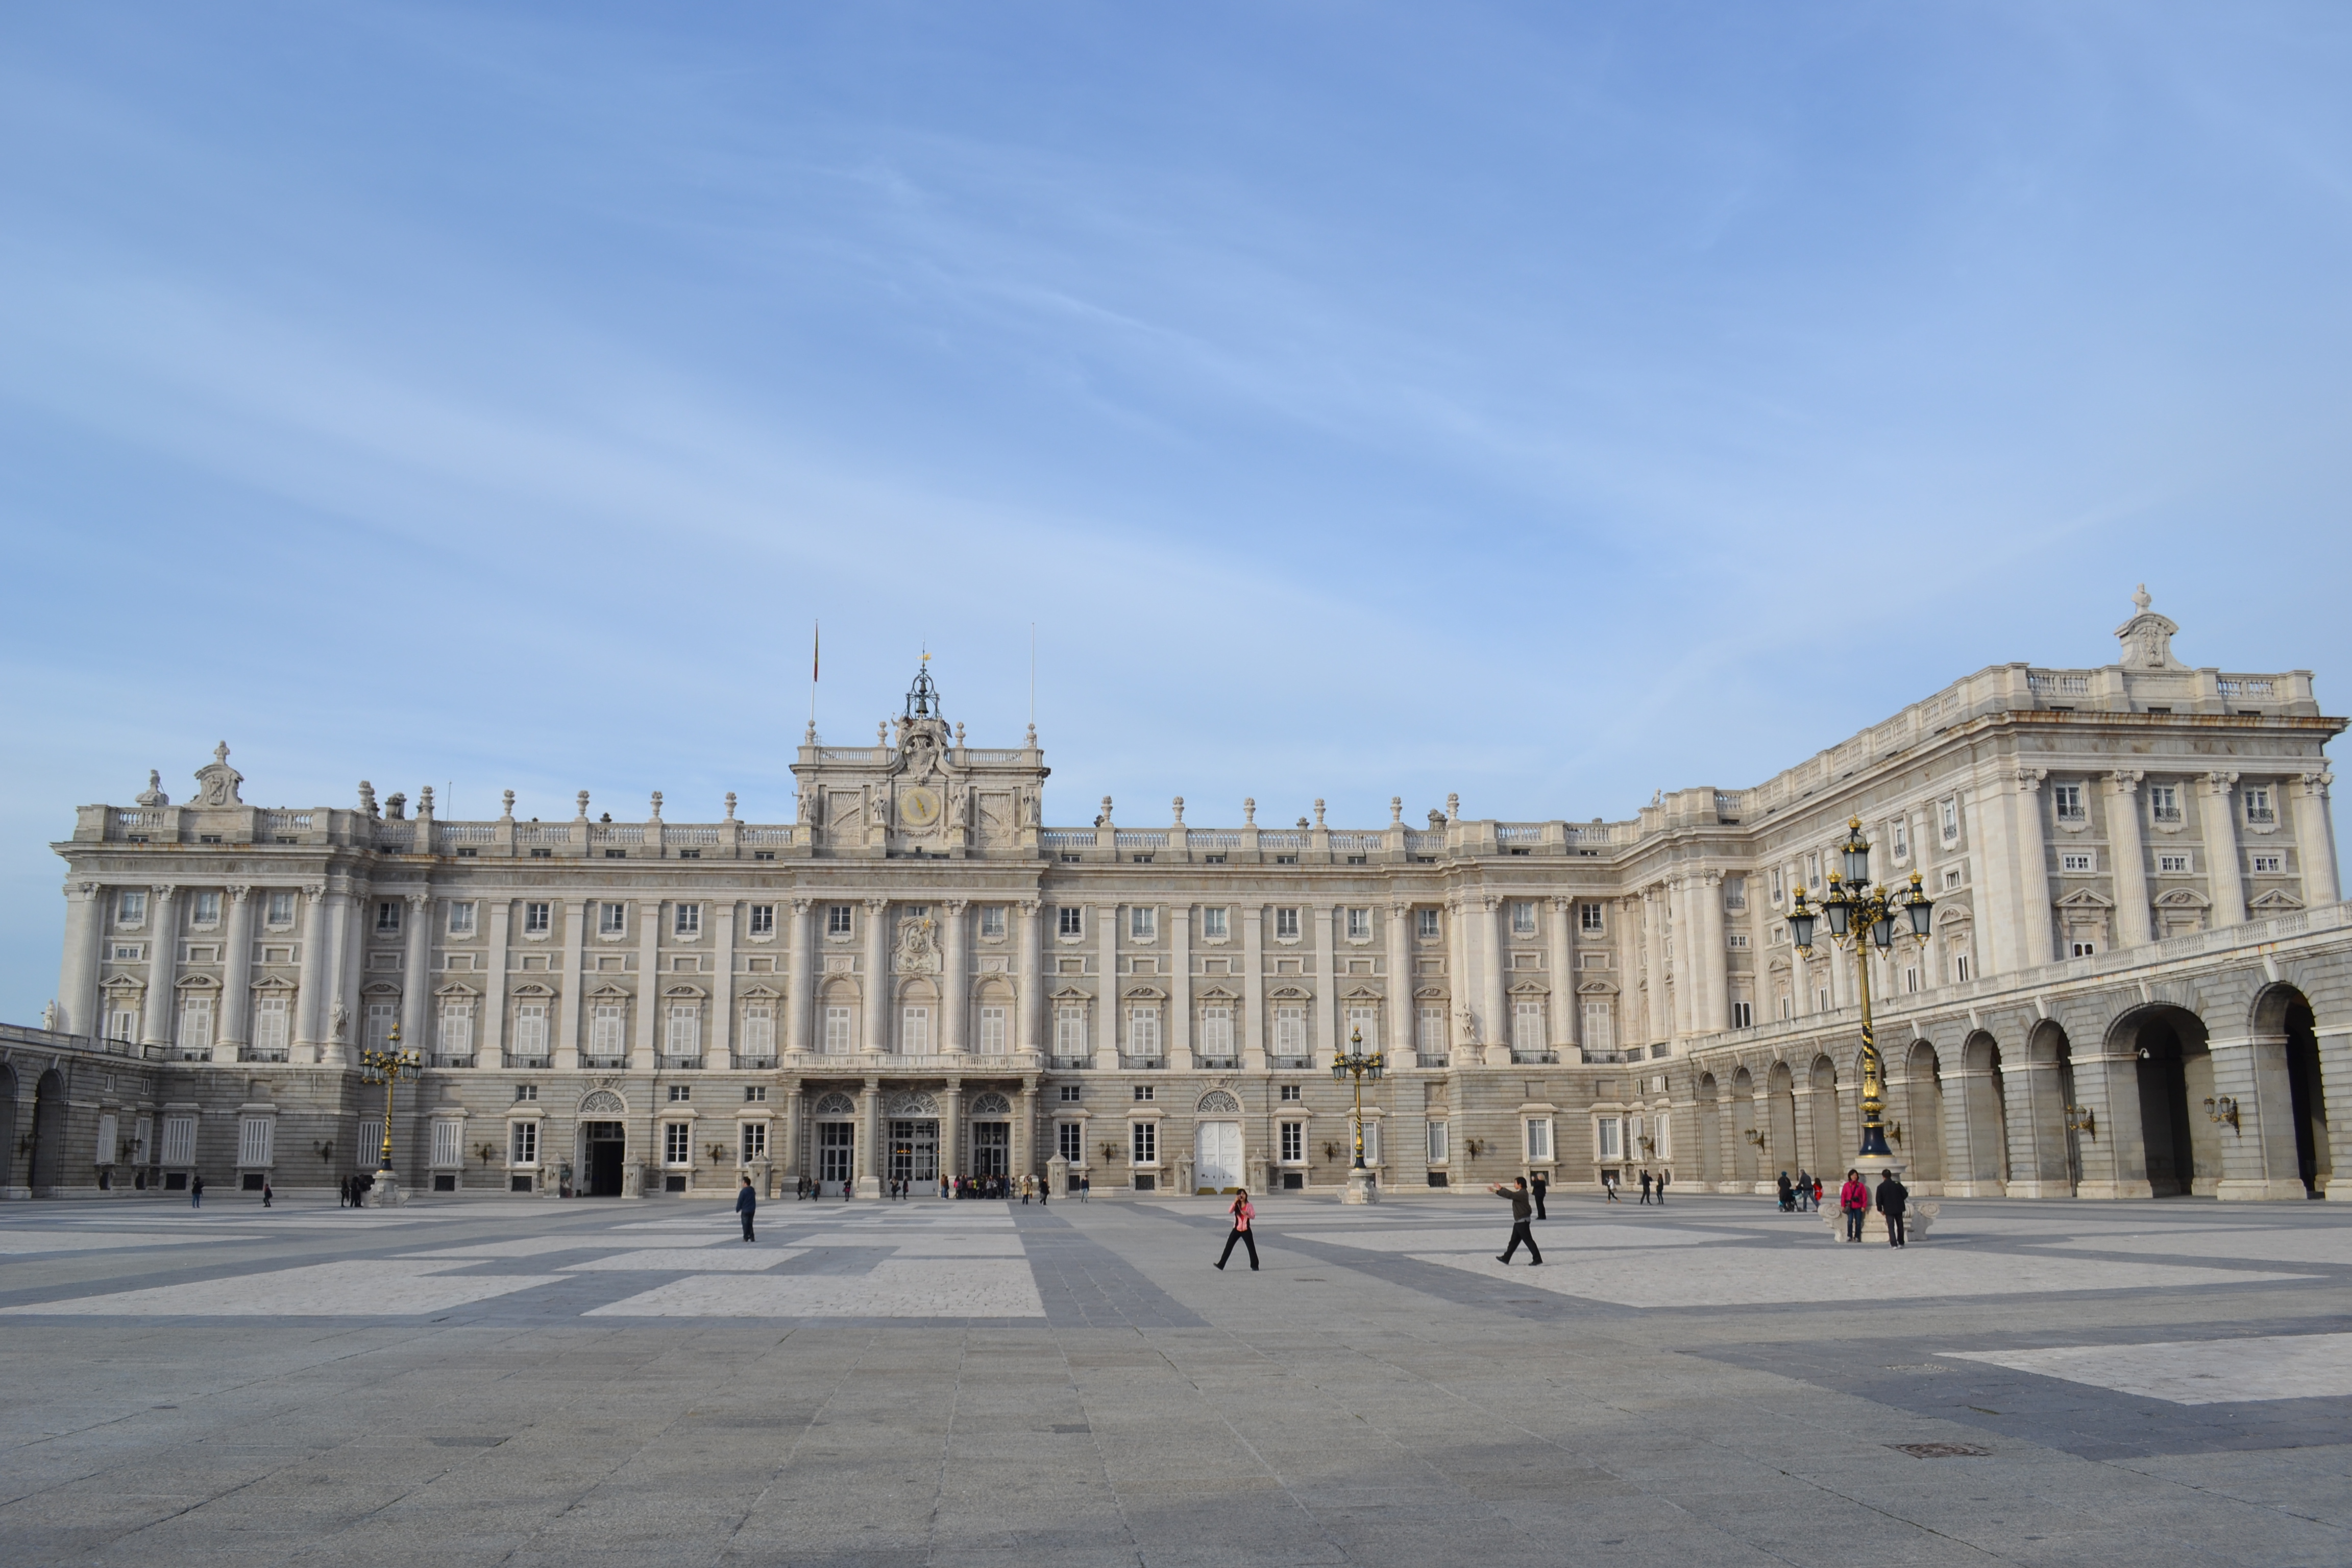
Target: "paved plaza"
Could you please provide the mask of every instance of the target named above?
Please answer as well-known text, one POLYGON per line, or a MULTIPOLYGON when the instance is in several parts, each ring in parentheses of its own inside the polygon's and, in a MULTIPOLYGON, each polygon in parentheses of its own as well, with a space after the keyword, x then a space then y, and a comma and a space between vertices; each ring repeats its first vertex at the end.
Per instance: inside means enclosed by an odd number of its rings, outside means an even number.
POLYGON ((714 1204, 473 1200, 359 1212, 215 1194, 202 1211, 155 1202, 12 1205, 0 1213, 1 1562, 212 1564, 1171 1564, 2346 1563, 2352 1550, 2352 1218, 2332 1205, 1947 1203, 1929 1239, 1903 1250, 1834 1243, 1818 1215, 1780 1215, 1767 1198, 1677 1197, 1668 1209, 1563 1196, 1538 1227, 1545 1266, 1496 1265, 1508 1212, 1495 1200, 1429 1194, 1364 1208, 1277 1197, 1262 1210, 1263 1272, 1211 1269, 1225 1225, 1212 1200, 767 1204, 755 1244, 714 1204))

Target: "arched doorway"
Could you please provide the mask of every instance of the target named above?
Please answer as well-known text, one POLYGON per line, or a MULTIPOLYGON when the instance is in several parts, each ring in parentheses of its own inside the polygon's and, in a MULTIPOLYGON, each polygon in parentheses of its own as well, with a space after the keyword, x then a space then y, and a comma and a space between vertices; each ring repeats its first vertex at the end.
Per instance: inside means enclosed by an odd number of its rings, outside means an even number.
POLYGON ((1776 1181, 1784 1173, 1792 1178, 1803 1159, 1797 1137, 1793 1072, 1785 1061, 1775 1061, 1768 1076, 1767 1180, 1776 1181))
POLYGON ((1845 1169, 1846 1156, 1835 1067, 1826 1056, 1818 1056, 1810 1070, 1812 1148, 1806 1163, 1811 1173, 1826 1176, 1845 1169))
POLYGON ((844 1189, 856 1178, 857 1103, 850 1095, 835 1090, 817 1099, 811 1114, 814 1135, 815 1179, 824 1190, 844 1189))
POLYGON ((1711 1187, 1726 1179, 1722 1168, 1722 1104, 1716 1079, 1712 1073, 1703 1073, 1697 1083, 1696 1099, 1699 1176, 1703 1186, 1711 1187))
POLYGON ((1962 1048, 1962 1125, 1966 1140, 1957 1163, 1948 1162, 1948 1184, 1967 1188, 1954 1195, 2001 1196, 2008 1176, 2007 1122, 2000 1051, 1991 1034, 1979 1030, 1969 1037, 1962 1048))
POLYGON ((1942 1131, 1944 1110, 1938 1057, 1931 1042, 1916 1039, 1903 1059, 1904 1083, 1890 1087, 1890 1098, 1899 1108, 1899 1127, 1889 1131, 1899 1138, 1896 1147, 1909 1159, 1908 1184, 1927 1196, 1941 1192, 1946 1176, 1942 1131))
MULTIPOLYGON (((2133 1010, 2116 1025, 2119 1046, 2136 1059, 2139 1161, 2153 1196, 2159 1197, 2213 1194, 2221 1177, 2220 1150, 2202 1102, 2213 1096, 2213 1069, 2203 1021, 2186 1009, 2168 1004, 2133 1010)), ((2129 1154, 2120 1154, 2128 1176, 2129 1154)))
POLYGON ((2264 1174, 2275 1182, 2288 1167, 2287 1142, 2292 1136, 2292 1173, 2306 1197, 2326 1196, 2332 1173, 2332 1157, 2323 1073, 2313 1010, 2304 991, 2283 983, 2267 987, 2255 1000, 2252 1048, 2256 1052, 2255 1079, 2263 1093, 2261 1124, 2266 1143, 2274 1143, 2264 1174), (2284 1132, 2273 1132, 2278 1080, 2283 1076, 2288 1125, 2284 1132))
POLYGON ((17 1079, 12 1066, 0 1062, 0 1197, 11 1195, 15 1189, 16 1170, 17 1079))
POLYGON ((1744 1066, 1733 1077, 1730 1111, 1733 1119, 1732 1178, 1744 1190, 1754 1191, 1759 1184, 1759 1153, 1753 1074, 1744 1066))
POLYGON ((1009 1176, 1011 1170, 1012 1104, 1007 1095, 990 1091, 977 1096, 972 1102, 971 1116, 970 1168, 966 1174, 982 1178, 1009 1176))
POLYGON ((66 1104, 65 1080, 58 1070, 52 1068, 43 1073, 37 1083, 32 1130, 28 1184, 35 1197, 54 1195, 61 1179, 66 1104))

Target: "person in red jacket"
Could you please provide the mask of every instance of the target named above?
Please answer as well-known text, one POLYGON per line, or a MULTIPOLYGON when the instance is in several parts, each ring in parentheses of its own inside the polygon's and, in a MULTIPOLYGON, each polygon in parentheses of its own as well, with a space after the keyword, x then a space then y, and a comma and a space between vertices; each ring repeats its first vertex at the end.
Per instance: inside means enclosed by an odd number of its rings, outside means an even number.
POLYGON ((1845 1241, 1859 1243, 1864 1218, 1871 1207, 1871 1195, 1857 1169, 1850 1169, 1841 1190, 1841 1208, 1845 1219, 1845 1241))
POLYGON ((1259 1260, 1251 1226, 1255 1210, 1245 1189, 1238 1189, 1229 1210, 1233 1219, 1233 1226, 1222 1254, 1214 1267, 1221 1270, 1224 1268, 1237 1241, 1247 1247, 1252 1271, 1259 1270, 1259 1260))

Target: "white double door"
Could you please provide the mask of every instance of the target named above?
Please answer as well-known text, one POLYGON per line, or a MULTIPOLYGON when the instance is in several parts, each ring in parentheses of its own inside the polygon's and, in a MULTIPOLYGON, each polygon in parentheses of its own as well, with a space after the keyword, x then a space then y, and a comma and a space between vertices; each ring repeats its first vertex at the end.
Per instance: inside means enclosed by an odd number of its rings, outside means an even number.
POLYGON ((1242 1128, 1238 1121, 1207 1121, 1197 1123, 1194 1178, 1196 1187, 1220 1191, 1243 1185, 1243 1149, 1242 1128))

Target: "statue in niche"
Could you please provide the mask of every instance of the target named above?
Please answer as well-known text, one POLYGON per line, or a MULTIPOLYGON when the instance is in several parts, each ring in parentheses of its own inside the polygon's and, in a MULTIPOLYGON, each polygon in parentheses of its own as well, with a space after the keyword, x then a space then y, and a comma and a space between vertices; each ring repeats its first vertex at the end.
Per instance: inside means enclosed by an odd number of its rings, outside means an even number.
POLYGON ((1021 823, 1024 827, 1037 827, 1040 824, 1040 792, 1034 786, 1024 786, 1021 793, 1021 823))
POLYGON ((873 826, 887 828, 889 821, 889 804, 887 791, 875 788, 868 795, 868 820, 873 826))
POLYGON ((967 826, 969 818, 970 800, 969 784, 959 776, 950 782, 947 794, 946 825, 951 828, 958 828, 967 826))
POLYGON ((1462 1044, 1475 1045, 1477 1038, 1475 1017, 1472 1008, 1467 1003, 1457 1005, 1455 1011, 1457 1032, 1462 1044))
POLYGON ((350 1016, 348 1008, 339 1000, 332 1005, 331 1011, 331 1038, 339 1043, 345 1039, 350 1016))

